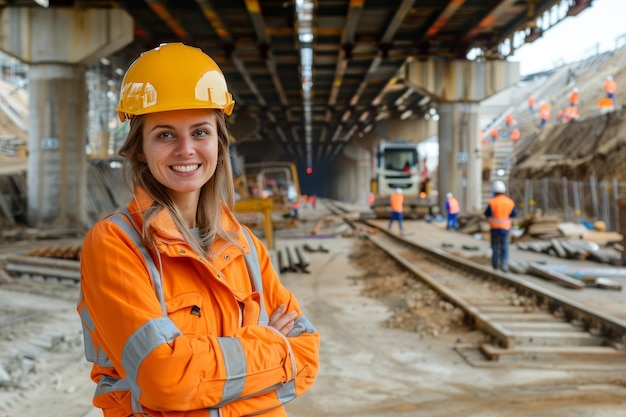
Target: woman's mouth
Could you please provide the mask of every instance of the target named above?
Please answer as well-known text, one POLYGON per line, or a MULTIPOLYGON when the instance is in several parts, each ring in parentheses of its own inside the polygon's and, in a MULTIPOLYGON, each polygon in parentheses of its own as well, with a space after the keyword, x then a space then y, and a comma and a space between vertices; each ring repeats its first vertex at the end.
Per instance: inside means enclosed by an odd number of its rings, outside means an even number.
POLYGON ((171 166, 172 169, 177 172, 191 172, 196 170, 199 166, 199 164, 194 164, 192 165, 177 165, 171 166))

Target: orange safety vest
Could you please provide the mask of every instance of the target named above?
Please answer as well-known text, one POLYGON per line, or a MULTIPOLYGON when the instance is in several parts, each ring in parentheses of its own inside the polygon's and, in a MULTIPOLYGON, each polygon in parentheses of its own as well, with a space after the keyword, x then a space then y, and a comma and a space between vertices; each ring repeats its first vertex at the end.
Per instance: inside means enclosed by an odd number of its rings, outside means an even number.
POLYGON ((573 91, 570 95, 570 96, 569 100, 570 104, 578 104, 579 100, 579 93, 573 91))
POLYGON ((516 141, 520 139, 521 136, 520 131, 518 128, 514 128, 511 133, 510 138, 512 141, 516 141))
POLYGON ((375 196, 373 194, 369 194, 371 195, 368 195, 367 200, 367 204, 371 206, 374 202, 375 200, 375 196))
POLYGON ((528 99, 528 103, 529 107, 534 107, 535 103, 535 101, 534 97, 530 96, 528 99))
POLYGON ((615 93, 617 89, 617 85, 615 80, 605 80, 604 85, 604 86, 606 93, 613 94, 615 93))
POLYGON ((459 203, 457 199, 453 197, 449 198, 447 200, 449 207, 449 213, 451 214, 455 214, 459 212, 460 212, 460 207, 459 203))
POLYGON ((540 107, 540 116, 542 119, 549 120, 550 118, 551 109, 549 105, 545 104, 540 107))
POLYGON ((489 219, 489 224, 492 229, 500 229, 511 230, 512 222, 510 216, 513 211, 515 204, 513 200, 503 194, 501 194, 492 198, 489 202, 489 207, 490 205, 492 215, 489 219))
POLYGON ((498 130, 494 128, 494 129, 491 130, 490 134, 492 138, 498 138, 499 134, 498 130))
POLYGON ((510 114, 509 113, 506 117, 506 121, 507 125, 511 126, 513 125, 515 121, 512 115, 510 114))
MULTIPOLYGON (((184 241, 168 211, 161 209, 152 222, 150 230, 155 239, 154 247, 144 245, 138 234, 129 234, 130 222, 125 219, 104 219, 94 225, 84 239, 81 260, 81 295, 77 308, 83 324, 86 357, 93 365, 91 376, 97 386, 93 404, 103 410, 104 417, 125 417, 131 415, 204 417, 252 415, 286 417, 284 402, 305 392, 314 382, 319 366, 319 335, 303 314, 295 297, 280 281, 264 245, 251 233, 246 235, 231 211, 222 205, 221 226, 229 233, 238 233, 237 246, 218 238, 211 248, 212 258, 199 257, 184 241), (299 315, 295 325, 302 330, 286 337, 268 326, 267 316, 282 304, 299 315), (256 259, 248 269, 247 254, 256 252, 256 259)), ((142 213, 154 202, 141 189, 127 208, 138 230, 142 230, 142 213)))
POLYGON ((391 210, 394 212, 403 212, 403 207, 404 195, 399 193, 394 193, 390 196, 390 200, 391 210))

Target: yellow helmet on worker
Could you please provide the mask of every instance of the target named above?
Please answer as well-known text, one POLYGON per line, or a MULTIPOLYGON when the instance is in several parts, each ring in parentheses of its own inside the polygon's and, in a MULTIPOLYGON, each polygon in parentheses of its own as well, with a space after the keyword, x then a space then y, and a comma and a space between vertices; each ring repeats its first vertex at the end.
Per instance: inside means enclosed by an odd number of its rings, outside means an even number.
POLYGON ((228 90, 224 75, 215 61, 200 49, 179 43, 164 43, 154 49, 144 52, 131 64, 122 81, 120 97, 117 112, 121 121, 132 119, 132 116, 165 111, 188 109, 218 109, 228 116, 232 113, 234 106, 232 95, 228 90))

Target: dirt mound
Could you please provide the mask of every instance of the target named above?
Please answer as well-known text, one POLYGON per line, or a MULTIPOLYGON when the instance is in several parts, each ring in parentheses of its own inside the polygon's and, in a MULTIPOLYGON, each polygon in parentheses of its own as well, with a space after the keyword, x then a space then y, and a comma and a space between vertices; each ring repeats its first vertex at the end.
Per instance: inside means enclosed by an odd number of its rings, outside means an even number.
POLYGON ((547 126, 534 137, 529 145, 516 156, 517 164, 512 168, 511 178, 526 178, 530 179, 566 177, 571 180, 584 180, 593 175, 599 180, 611 180, 626 181, 626 170, 623 169, 626 158, 626 110, 622 109, 616 111, 581 120, 547 126))

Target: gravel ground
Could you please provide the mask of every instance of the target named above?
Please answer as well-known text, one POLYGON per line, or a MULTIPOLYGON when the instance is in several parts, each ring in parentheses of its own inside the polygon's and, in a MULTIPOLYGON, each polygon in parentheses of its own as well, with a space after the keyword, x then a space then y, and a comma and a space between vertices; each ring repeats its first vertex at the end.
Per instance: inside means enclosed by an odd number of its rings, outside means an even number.
MULTIPOLYGON (((401 317, 407 294, 401 282, 406 279, 393 265, 368 249, 360 238, 340 236, 341 225, 331 224, 315 237, 309 234, 316 220, 326 213, 319 208, 302 212, 307 221, 297 230, 277 231, 277 247, 323 247, 329 252, 308 252, 309 273, 282 273, 283 282, 298 296, 307 315, 322 335, 320 376, 311 390, 287 406, 290 417, 412 416, 429 417, 457 416, 508 417, 607 417, 626 416, 626 376, 624 364, 581 369, 545 365, 539 366, 493 365, 476 356, 474 347, 481 339, 481 335, 467 329, 459 322, 458 312, 441 302, 425 288, 414 286, 423 307, 414 309, 418 317, 401 317), (410 326, 397 325, 414 320, 410 326)), ((89 365, 83 360, 80 324, 75 309, 78 288, 74 285, 20 279, 0 285, 0 313, 4 317, 29 313, 28 319, 0 329, 0 417, 79 417, 100 415, 90 404, 94 386, 89 377, 89 365)), ((0 253, 10 253, 10 249, 0 247, 0 253)))

